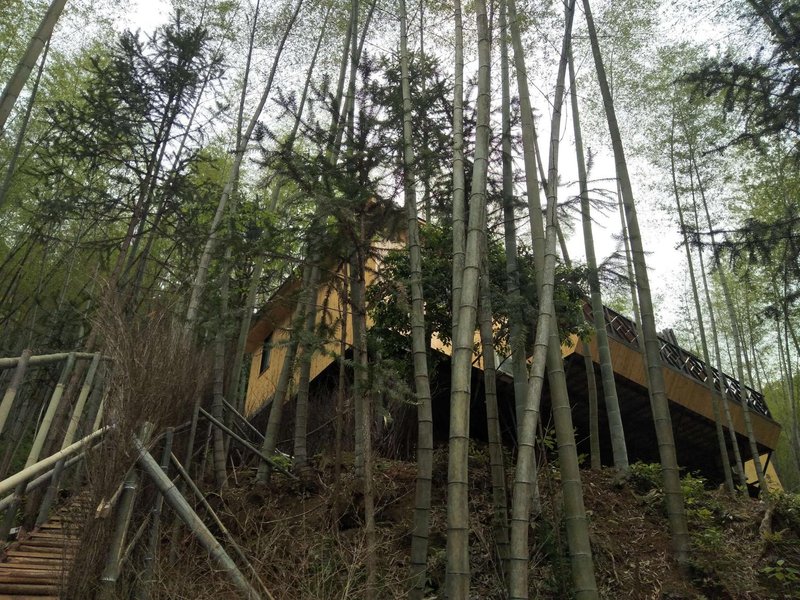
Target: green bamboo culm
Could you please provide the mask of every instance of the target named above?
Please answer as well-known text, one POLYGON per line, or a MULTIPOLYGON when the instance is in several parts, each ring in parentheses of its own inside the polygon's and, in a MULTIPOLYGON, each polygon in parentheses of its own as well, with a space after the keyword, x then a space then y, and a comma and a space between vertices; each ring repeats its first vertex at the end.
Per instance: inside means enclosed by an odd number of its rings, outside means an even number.
POLYGON ((403 101, 403 182, 407 224, 407 246, 409 254, 411 299, 411 336, 415 399, 417 403, 417 465, 414 518, 412 533, 411 564, 411 588, 409 596, 412 600, 422 600, 425 592, 429 529, 430 523, 433 458, 433 425, 427 353, 427 343, 422 282, 422 259, 420 246, 416 186, 415 159, 413 146, 412 109, 410 86, 407 13, 405 0, 400 0, 400 50, 401 82, 403 101))
POLYGON ((676 560, 684 567, 689 563, 689 535, 668 401, 663 376, 660 349, 645 257, 632 188, 614 105, 599 45, 597 33, 588 0, 582 0, 596 71, 608 124, 630 240, 641 318, 641 331, 643 336, 647 371, 651 396, 651 405, 661 464, 666 508, 676 560))

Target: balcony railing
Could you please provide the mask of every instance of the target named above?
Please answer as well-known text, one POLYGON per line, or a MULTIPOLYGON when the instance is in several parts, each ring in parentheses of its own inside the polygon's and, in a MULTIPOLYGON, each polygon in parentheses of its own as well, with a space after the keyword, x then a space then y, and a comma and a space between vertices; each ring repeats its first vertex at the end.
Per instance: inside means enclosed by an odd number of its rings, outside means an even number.
MULTIPOLYGON (((668 366, 703 384, 707 383, 707 375, 706 364, 696 356, 659 335, 661 357, 663 362, 668 366)), ((637 327, 632 320, 604 306, 604 313, 607 333, 616 340, 635 348, 639 349, 637 327)), ((726 397, 741 404, 743 386, 738 381, 711 367, 714 387, 719 390, 720 374, 724 383, 726 397)), ((744 385, 747 401, 750 409, 771 419, 771 416, 762 394, 744 385)), ((593 323, 593 317, 590 303, 584 303, 584 315, 589 323, 593 323)))

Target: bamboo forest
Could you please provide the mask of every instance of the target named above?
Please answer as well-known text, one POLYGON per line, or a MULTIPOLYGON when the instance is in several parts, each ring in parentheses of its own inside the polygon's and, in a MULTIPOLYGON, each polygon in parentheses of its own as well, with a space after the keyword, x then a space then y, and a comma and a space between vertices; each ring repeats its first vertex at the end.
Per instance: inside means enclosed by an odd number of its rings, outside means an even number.
POLYGON ((558 599, 800 599, 800 0, 0 0, 0 600, 67 599, 558 599))

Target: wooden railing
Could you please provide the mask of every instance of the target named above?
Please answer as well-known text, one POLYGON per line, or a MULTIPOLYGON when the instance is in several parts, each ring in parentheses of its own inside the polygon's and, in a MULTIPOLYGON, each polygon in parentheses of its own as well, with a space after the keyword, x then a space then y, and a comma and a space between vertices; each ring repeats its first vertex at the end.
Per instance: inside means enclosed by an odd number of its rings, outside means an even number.
MULTIPOLYGON (((60 593, 79 551, 83 529, 109 517, 106 528, 110 535, 100 582, 100 597, 115 597, 127 570, 132 576, 138 597, 146 597, 155 580, 152 568, 162 538, 160 527, 162 509, 165 504, 194 536, 238 589, 237 597, 252 600, 273 597, 250 560, 189 475, 189 458, 207 452, 208 444, 196 446, 193 439, 188 441, 185 469, 173 452, 175 435, 187 433, 194 438, 201 419, 209 424, 206 439, 211 440, 211 426, 221 430, 225 438, 293 480, 298 478, 271 457, 259 452, 259 432, 226 401, 228 426, 198 405, 194 421, 157 433, 148 422, 129 440, 137 463, 130 466, 110 499, 103 498, 92 515, 91 496, 86 493, 87 478, 81 473, 62 480, 66 468, 79 464, 88 452, 98 452, 106 433, 120 427, 103 414, 108 390, 99 367, 108 359, 99 354, 69 352, 37 356, 26 349, 19 357, 0 358, 0 368, 13 370, 5 391, 0 389, 0 435, 14 433, 15 439, 34 438, 24 468, 9 476, 0 475, 0 598, 47 594, 52 597, 60 593), (26 387, 32 383, 24 378, 29 367, 36 368, 63 363, 57 385, 41 398, 26 387), (65 486, 76 500, 65 507, 70 509, 69 527, 60 528, 67 522, 64 514, 57 515, 51 523, 51 508, 65 486), (218 533, 219 540, 183 494, 187 489, 200 505, 218 533), (18 508, 30 505, 28 527, 36 516, 33 531, 21 531, 18 508), (58 449, 45 458, 40 458, 49 434, 58 449), (79 380, 70 398, 65 397, 67 383, 73 373, 79 380), (26 498, 25 494, 43 486, 48 490, 39 498, 26 498), (90 360, 89 368, 74 374, 77 361, 90 360), (15 569, 17 560, 25 554, 28 570, 15 569), (133 553, 144 567, 133 574, 133 553), (55 418, 60 406, 68 420, 62 423, 55 418), (161 463, 156 462, 150 452, 160 449, 161 463), (169 473, 172 464, 178 472, 177 477, 169 473), (58 531, 58 540, 53 541, 52 531, 58 531), (242 571, 248 572, 254 584, 242 571)), ((8 444, 13 457, 14 444, 8 444)))
MULTIPOLYGON (((698 357, 659 335, 661 357, 664 364, 699 382, 706 384, 707 380, 706 364, 698 357)), ((636 324, 630 319, 609 308, 604 306, 604 313, 607 333, 616 340, 635 348, 639 350, 638 336, 636 324)), ((739 381, 723 373, 712 367, 711 372, 714 379, 713 384, 718 390, 721 375, 727 397, 736 402, 741 403, 742 397, 742 386, 739 381)), ((754 390, 748 386, 744 386, 747 401, 750 409, 764 416, 772 418, 762 394, 754 390)), ((593 323, 593 317, 590 303, 584 303, 584 315, 589 323, 593 323)))

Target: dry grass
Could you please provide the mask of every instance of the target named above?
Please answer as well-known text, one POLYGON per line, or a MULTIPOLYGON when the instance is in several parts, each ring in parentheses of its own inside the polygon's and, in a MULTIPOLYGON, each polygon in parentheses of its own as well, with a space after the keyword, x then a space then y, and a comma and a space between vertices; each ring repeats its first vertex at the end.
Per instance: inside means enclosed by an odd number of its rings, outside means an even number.
MULTIPOLYGON (((108 379, 104 408, 104 423, 114 425, 101 446, 88 455, 85 468, 88 492, 91 498, 90 506, 95 507, 113 496, 135 461, 131 440, 133 435, 140 432, 145 422, 152 424, 153 436, 189 420, 195 400, 203 394, 207 386, 209 369, 207 357, 193 345, 179 323, 173 318, 168 310, 152 311, 145 317, 127 317, 117 306, 111 305, 100 310, 95 322, 103 340, 104 353, 112 359, 114 367, 108 379)), ((93 596, 106 559, 108 545, 114 526, 114 511, 108 518, 95 518, 95 514, 87 514, 80 542, 81 549, 66 587, 64 598, 86 599, 93 596)), ((149 505, 149 494, 138 493, 139 500, 133 522, 137 525, 149 505)), ((135 529, 135 524, 129 531, 130 536, 135 529)))

